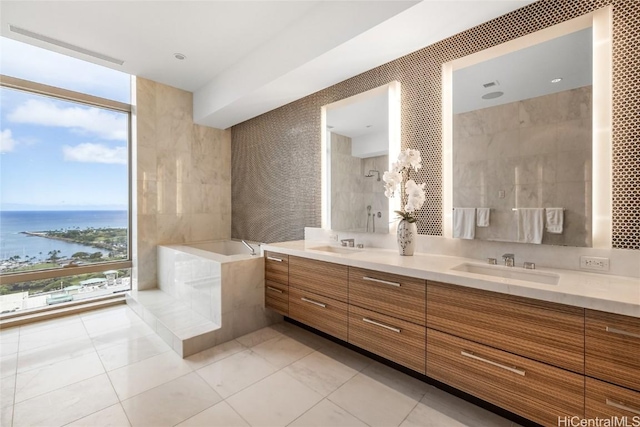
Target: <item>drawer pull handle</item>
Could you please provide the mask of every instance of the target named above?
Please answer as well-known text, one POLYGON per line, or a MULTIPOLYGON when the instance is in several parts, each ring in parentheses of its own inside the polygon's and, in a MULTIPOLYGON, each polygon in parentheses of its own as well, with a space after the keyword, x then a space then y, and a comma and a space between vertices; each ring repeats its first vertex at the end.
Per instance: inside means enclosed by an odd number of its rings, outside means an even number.
POLYGON ((606 401, 606 405, 614 407, 618 409, 620 409, 633 413, 640 415, 640 409, 636 409, 628 406, 622 403, 618 402, 612 400, 607 398, 606 401))
POLYGON ((276 292, 282 294, 283 292, 283 291, 276 288, 270 287, 272 286, 267 286, 267 288, 268 290, 276 292))
POLYGON ((607 326, 605 329, 607 333, 608 332, 621 335, 630 337, 635 338, 639 338, 640 340, 640 334, 636 334, 619 329, 607 326))
POLYGON ((506 370, 517 374, 523 376, 526 374, 525 370, 519 369, 518 368, 505 365, 483 358, 478 356, 471 352, 465 351, 461 351, 461 355, 466 357, 486 363, 506 370))
POLYGON ((361 319, 366 323, 368 323, 387 329, 393 331, 397 333, 401 333, 401 329, 380 323, 376 321, 366 318, 361 319))
POLYGON ((363 275, 363 280, 365 281, 369 281, 379 283, 397 287, 401 287, 401 284, 396 282, 387 281, 370 277, 364 276, 363 275))
POLYGON ((323 308, 326 308, 326 304, 325 304, 302 297, 301 300, 305 302, 313 304, 319 306, 323 308))
POLYGON ((282 259, 270 256, 267 256, 267 260, 276 261, 276 262, 280 262, 284 261, 282 259))

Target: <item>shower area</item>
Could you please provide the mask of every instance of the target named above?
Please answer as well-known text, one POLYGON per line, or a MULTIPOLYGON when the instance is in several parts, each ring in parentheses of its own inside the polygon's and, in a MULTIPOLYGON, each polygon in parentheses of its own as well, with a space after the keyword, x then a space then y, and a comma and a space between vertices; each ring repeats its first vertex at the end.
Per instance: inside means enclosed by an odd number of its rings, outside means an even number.
POLYGON ((389 233, 389 223, 388 200, 384 194, 384 182, 382 178, 383 174, 388 168, 388 154, 374 149, 383 144, 367 144, 363 148, 354 143, 351 138, 332 132, 330 137, 331 145, 331 229, 357 232, 380 233, 389 233))

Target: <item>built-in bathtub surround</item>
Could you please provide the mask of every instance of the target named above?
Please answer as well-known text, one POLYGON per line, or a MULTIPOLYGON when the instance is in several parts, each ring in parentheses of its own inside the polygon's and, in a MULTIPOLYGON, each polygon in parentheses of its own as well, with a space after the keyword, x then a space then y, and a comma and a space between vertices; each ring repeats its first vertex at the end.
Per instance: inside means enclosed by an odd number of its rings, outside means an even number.
POLYGON ((428 192, 426 204, 418 213, 419 233, 442 236, 442 64, 503 43, 613 4, 613 106, 612 151, 613 197, 612 218, 613 228, 612 247, 623 249, 640 249, 640 207, 637 195, 640 142, 636 111, 640 110, 640 82, 638 78, 637 29, 633 24, 640 19, 640 5, 637 1, 617 0, 575 0, 565 2, 539 1, 444 40, 233 127, 233 162, 232 175, 243 178, 233 182, 233 237, 272 242, 303 238, 302 226, 317 227, 321 225, 321 128, 320 111, 323 106, 396 80, 400 82, 402 89, 402 148, 420 149, 423 160, 423 168, 418 179, 427 183, 428 192), (283 208, 268 211, 268 202, 276 199, 283 208), (297 171, 306 171, 302 179, 297 171))
POLYGON ((251 256, 241 242, 229 241, 218 241, 187 245, 158 245, 158 284, 160 293, 156 292, 151 300, 146 294, 150 291, 138 292, 128 301, 137 313, 141 311, 143 319, 151 321, 159 335, 169 343, 181 356, 185 357, 269 325, 283 318, 264 308, 264 258, 259 254, 251 256))
POLYGON ((157 287, 157 245, 225 239, 230 238, 231 222, 231 162, 230 131, 211 128, 194 124, 192 115, 193 101, 192 93, 174 88, 149 80, 137 78, 134 96, 135 110, 134 121, 134 169, 133 238, 134 288, 141 290, 157 287))
POLYGON ((383 181, 377 180, 388 166, 388 155, 362 158, 353 155, 351 138, 331 132, 331 192, 332 196, 331 213, 331 220, 332 228, 339 230, 348 230, 360 232, 374 232, 381 233, 388 233, 388 203, 384 193, 383 181), (381 218, 377 217, 377 212, 381 212, 381 218))
POLYGON ((453 206, 467 208, 487 207, 491 209, 490 227, 476 228, 475 239, 503 241, 517 241, 517 218, 513 208, 535 208, 564 207, 564 226, 561 234, 544 233, 542 243, 583 247, 591 247, 592 199, 591 167, 592 151, 592 106, 591 85, 579 88, 525 100, 453 115, 453 206))

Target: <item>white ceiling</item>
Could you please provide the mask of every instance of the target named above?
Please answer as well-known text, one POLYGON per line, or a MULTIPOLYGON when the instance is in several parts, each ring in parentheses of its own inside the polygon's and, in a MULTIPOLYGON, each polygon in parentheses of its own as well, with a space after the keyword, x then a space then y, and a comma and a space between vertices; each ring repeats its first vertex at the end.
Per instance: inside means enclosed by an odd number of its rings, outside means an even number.
POLYGON ((592 60, 593 54, 592 27, 585 29, 458 70, 453 72, 453 109, 456 114, 495 106, 585 86, 592 84, 592 60), (496 91, 505 92, 501 97, 488 100, 482 99, 483 95, 496 91), (497 80, 499 85, 484 89, 483 84, 497 80), (555 78, 562 78, 562 82, 554 83, 550 82, 555 78))
POLYGON ((220 128, 226 128, 288 103, 476 25, 533 2, 533 0, 444 0, 404 1, 400 0, 276 1, 265 0, 249 1, 1 1, 0 6, 1 35, 80 58, 186 90, 194 92, 194 118, 198 123, 220 128), (119 66, 10 32, 8 24, 123 60, 124 64, 119 66), (178 61, 172 55, 177 52, 187 55, 186 61, 178 61))

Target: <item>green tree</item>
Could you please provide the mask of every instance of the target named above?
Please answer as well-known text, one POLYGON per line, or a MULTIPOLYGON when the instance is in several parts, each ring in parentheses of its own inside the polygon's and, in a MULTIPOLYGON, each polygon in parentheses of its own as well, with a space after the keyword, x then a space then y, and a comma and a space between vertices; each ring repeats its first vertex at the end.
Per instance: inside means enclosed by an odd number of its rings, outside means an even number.
POLYGON ((49 257, 50 258, 46 259, 52 263, 55 263, 60 259, 59 254, 62 252, 59 250, 53 250, 48 252, 49 257))
POLYGON ((74 259, 85 259, 90 257, 90 254, 86 252, 82 252, 81 250, 81 252, 77 252, 72 255, 71 257, 74 259))
POLYGON ((94 252, 96 253, 92 253, 88 258, 93 260, 102 258, 103 255, 102 252, 94 252))

